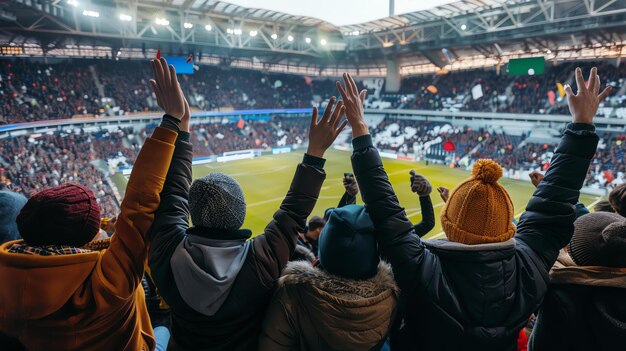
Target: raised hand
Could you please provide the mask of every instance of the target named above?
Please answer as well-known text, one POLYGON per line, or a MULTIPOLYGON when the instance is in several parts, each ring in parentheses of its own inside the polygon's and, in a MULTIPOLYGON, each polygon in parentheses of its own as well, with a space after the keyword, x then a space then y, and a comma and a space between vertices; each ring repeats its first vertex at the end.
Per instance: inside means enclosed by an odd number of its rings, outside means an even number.
POLYGON ((345 177, 344 175, 343 181, 343 185, 347 193, 352 196, 356 196, 359 192, 358 183, 357 183, 355 178, 353 177, 345 177))
POLYGON ((367 91, 364 89, 359 94, 355 81, 348 73, 344 73, 343 77, 345 89, 338 80, 336 84, 338 90, 346 107, 346 117, 352 128, 353 138, 364 135, 369 134, 369 131, 364 119, 364 114, 363 103, 365 99, 367 91))
POLYGON ((312 115, 309 133, 309 145, 307 150, 307 154, 318 157, 323 157, 324 153, 332 144, 343 129, 347 124, 347 120, 340 124, 341 119, 345 112, 346 108, 341 100, 335 105, 336 98, 332 96, 324 112, 323 117, 318 122, 318 109, 314 107, 312 115))
POLYGON ((529 174, 529 178, 531 179, 532 184, 536 187, 537 187, 544 177, 544 175, 538 171, 533 171, 529 174))
POLYGON ((154 79, 149 80, 156 96, 158 105, 163 109, 165 113, 181 120, 185 113, 185 99, 177 79, 175 68, 171 65, 168 66, 166 59, 162 57, 163 58, 151 60, 151 64, 154 74, 154 79))
POLYGON ((609 85, 598 95, 601 86, 600 79, 597 73, 597 67, 591 69, 589 80, 585 82, 581 68, 576 69, 575 73, 578 90, 575 95, 569 85, 565 87, 569 107, 574 123, 584 123, 591 124, 601 101, 612 91, 609 85))
POLYGON ((413 170, 411 170, 410 173, 411 190, 419 195, 420 197, 425 196, 429 196, 432 191, 432 186, 428 180, 422 175, 418 174, 413 170))
POLYGON ((438 193, 439 191, 440 196, 444 203, 447 202, 447 201, 449 197, 449 190, 447 187, 441 186, 437 188, 438 193))

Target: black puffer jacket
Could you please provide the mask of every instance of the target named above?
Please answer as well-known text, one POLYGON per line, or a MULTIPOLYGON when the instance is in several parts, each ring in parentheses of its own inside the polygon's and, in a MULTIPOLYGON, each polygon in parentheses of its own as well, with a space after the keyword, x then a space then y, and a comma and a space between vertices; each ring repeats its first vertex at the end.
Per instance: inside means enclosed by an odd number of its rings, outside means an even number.
POLYGON ((532 311, 537 309, 548 287, 548 273, 560 250, 571 238, 575 216, 575 205, 591 159, 596 149, 598 139, 592 125, 569 125, 556 151, 543 182, 539 185, 521 218, 515 238, 503 243, 476 245, 465 245, 444 241, 423 241, 414 233, 412 225, 399 203, 382 165, 378 152, 372 145, 370 135, 354 139, 353 167, 367 209, 374 223, 381 256, 393 265, 394 274, 402 293, 400 305, 405 317, 403 328, 393 335, 394 350, 465 350, 498 351, 515 350, 517 336, 532 311))
POLYGON ((529 343, 529 351, 598 351, 621 350, 626 347, 626 269, 603 267, 578 267, 566 253, 562 253, 550 274, 551 282, 550 289, 545 297, 529 343))
MULTIPOLYGON (((325 175, 323 170, 324 160, 305 155, 303 163, 298 165, 290 188, 279 209, 265 229, 265 233, 245 242, 252 232, 245 230, 229 233, 207 232, 205 228, 189 228, 189 215, 188 194, 192 177, 191 167, 192 147, 188 141, 180 140, 176 146, 175 153, 161 195, 161 200, 151 232, 151 241, 149 263, 153 279, 159 289, 160 294, 170 306, 172 323, 169 350, 256 350, 262 321, 273 290, 282 270, 295 250, 298 233, 303 231, 307 218, 315 206, 325 175), (202 284, 207 276, 215 276, 219 280, 223 271, 229 271, 229 261, 211 257, 210 253, 219 252, 221 248, 232 248, 234 243, 248 248, 230 287, 226 292, 227 296, 215 313, 202 313, 188 304, 179 291, 175 275, 181 271, 192 272, 191 276, 198 278, 190 286, 202 284), (182 251, 180 245, 192 247, 195 251, 185 253, 193 257, 188 266, 174 265, 172 258, 182 251), (208 256, 200 257, 192 255, 209 252, 208 256), (239 239, 232 239, 233 235, 238 235, 239 239)), ((200 286, 192 292, 196 297, 205 298, 209 290, 215 291, 207 286, 205 290, 200 286)))

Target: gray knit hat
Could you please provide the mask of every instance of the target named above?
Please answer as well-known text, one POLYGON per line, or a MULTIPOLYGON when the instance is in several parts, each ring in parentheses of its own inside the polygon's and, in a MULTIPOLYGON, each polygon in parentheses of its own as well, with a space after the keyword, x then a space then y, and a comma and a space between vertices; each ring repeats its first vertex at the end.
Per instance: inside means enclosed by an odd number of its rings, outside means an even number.
POLYGON ((211 229, 230 230, 235 230, 240 229, 243 224, 246 214, 246 205, 244 195, 240 185, 231 177, 222 173, 212 173, 202 178, 197 179, 192 183, 189 194, 189 201, 192 223, 196 226, 206 227, 211 229))
POLYGON ((20 239, 20 235, 17 227, 16 218, 22 208, 28 200, 21 194, 9 191, 0 191, 0 244, 4 243, 8 241, 20 239))
POLYGON ((620 268, 626 268, 626 223, 626 219, 618 214, 606 212, 595 212, 580 217, 576 220, 574 233, 568 247, 569 254, 577 265, 582 266, 600 266, 620 268))

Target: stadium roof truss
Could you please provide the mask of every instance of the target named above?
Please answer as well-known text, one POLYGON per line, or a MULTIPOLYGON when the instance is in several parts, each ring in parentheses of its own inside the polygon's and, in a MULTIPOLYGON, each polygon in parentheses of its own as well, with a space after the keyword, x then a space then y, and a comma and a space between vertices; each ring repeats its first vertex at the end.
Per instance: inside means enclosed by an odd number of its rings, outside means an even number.
POLYGON ((341 64, 380 66, 387 57, 404 57, 415 62, 430 62, 440 67, 452 58, 467 55, 499 56, 513 48, 554 50, 565 45, 575 46, 584 45, 591 47, 597 43, 623 43, 626 30, 626 0, 469 0, 459 1, 428 10, 393 16, 360 24, 338 27, 318 19, 268 10, 247 8, 216 0, 88 0, 84 2, 61 0, 0 0, 0 36, 15 41, 37 41, 44 52, 71 45, 109 46, 112 53, 122 48, 163 49, 174 53, 197 52, 224 57, 243 57, 259 59, 264 62, 323 67, 341 64), (440 54, 442 49, 450 49, 448 60, 440 54))

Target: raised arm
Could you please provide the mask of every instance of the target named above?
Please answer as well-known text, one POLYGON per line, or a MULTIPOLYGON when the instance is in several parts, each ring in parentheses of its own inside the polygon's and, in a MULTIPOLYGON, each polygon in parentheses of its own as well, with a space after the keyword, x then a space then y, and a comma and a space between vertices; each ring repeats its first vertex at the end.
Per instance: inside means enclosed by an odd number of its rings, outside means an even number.
POLYGON ((569 86, 566 89, 570 111, 573 117, 572 123, 568 125, 556 149, 549 168, 537 187, 520 219, 515 237, 520 243, 519 248, 530 248, 524 251, 532 257, 538 258, 546 272, 552 267, 560 250, 569 242, 573 233, 575 217, 575 206, 591 160, 596 150, 598 139, 592 122, 600 102, 611 91, 609 86, 599 95, 600 83, 596 68, 592 69, 589 82, 585 82, 579 67, 576 72, 578 92, 575 96, 569 86))
POLYGON ((344 74, 345 90, 338 81, 337 86, 346 105, 346 115, 352 127, 353 137, 353 146, 352 165, 366 209, 375 226, 375 234, 381 256, 392 265, 397 283, 404 292, 410 294, 413 290, 419 276, 419 269, 424 257, 424 248, 418 236, 413 234, 413 226, 400 204, 383 167, 381 158, 373 143, 367 126, 364 120, 362 103, 365 97, 365 90, 358 92, 355 82, 348 74, 344 74))
POLYGON ((416 174, 414 170, 410 170, 411 180, 411 190, 419 196, 420 205, 422 217, 422 221, 414 225, 415 234, 421 238, 428 233, 434 228, 435 224, 434 210, 430 196, 432 190, 432 186, 427 178, 419 174, 416 174))
POLYGON ((168 66, 165 59, 152 61, 156 79, 153 83, 153 87, 158 88, 160 95, 166 97, 165 115, 161 124, 145 142, 136 160, 126 189, 126 193, 121 205, 121 210, 115 225, 115 231, 109 249, 104 252, 94 275, 94 284, 100 284, 117 299, 126 298, 134 292, 143 276, 148 246, 148 232, 153 222, 155 212, 159 205, 161 192, 174 150, 174 143, 177 137, 180 120, 184 113, 183 99, 173 66, 168 66))
POLYGON ((323 169, 325 161, 323 155, 346 125, 345 121, 340 124, 345 109, 340 101, 333 110, 336 98, 332 97, 321 120, 318 122, 318 111, 314 107, 309 134, 309 146, 301 164, 297 168, 289 190, 279 209, 274 215, 273 219, 265 229, 265 234, 254 238, 254 247, 259 269, 259 273, 264 283, 269 286, 273 285, 295 250, 298 234, 304 231, 306 220, 314 208, 326 175, 323 169))
POLYGON ((190 114, 188 105, 185 100, 185 113, 180 124, 180 133, 176 141, 174 153, 161 195, 161 202, 155 215, 155 219, 149 233, 149 237, 151 241, 149 257, 149 264, 152 278, 158 286, 166 286, 174 283, 169 259, 184 236, 189 226, 189 214, 188 195, 192 180, 192 164, 193 150, 190 142, 189 123, 190 114))
POLYGON ((344 176, 342 182, 345 189, 345 193, 340 200, 337 206, 339 208, 352 204, 356 204, 356 197, 359 191, 357 182, 353 175, 351 176, 344 176))

